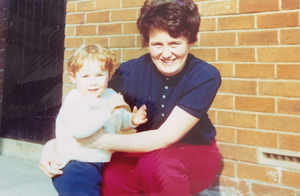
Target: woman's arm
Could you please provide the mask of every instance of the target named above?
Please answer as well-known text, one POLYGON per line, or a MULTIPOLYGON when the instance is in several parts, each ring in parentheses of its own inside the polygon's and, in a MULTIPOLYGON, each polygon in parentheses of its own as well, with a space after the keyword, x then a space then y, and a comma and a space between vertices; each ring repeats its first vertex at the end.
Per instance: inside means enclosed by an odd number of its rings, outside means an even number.
POLYGON ((45 174, 49 177, 53 177, 57 175, 61 175, 62 173, 62 171, 58 169, 53 169, 55 168, 51 167, 51 163, 55 163, 57 165, 61 165, 56 150, 56 139, 52 139, 46 143, 43 149, 39 165, 39 169, 45 174))
POLYGON ((93 147, 98 149, 107 150, 136 153, 142 152, 146 152, 167 147, 175 143, 180 140, 183 136, 187 134, 190 129, 199 121, 199 119, 191 115, 182 109, 176 106, 171 113, 165 122, 163 123, 159 129, 146 131, 134 134, 110 134, 99 132, 87 140, 83 139, 78 140, 79 143, 84 146, 93 147))

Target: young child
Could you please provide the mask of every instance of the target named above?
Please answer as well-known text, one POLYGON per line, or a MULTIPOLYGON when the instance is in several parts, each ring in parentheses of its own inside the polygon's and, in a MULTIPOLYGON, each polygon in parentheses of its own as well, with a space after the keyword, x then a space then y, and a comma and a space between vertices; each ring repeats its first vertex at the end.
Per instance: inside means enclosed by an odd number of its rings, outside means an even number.
POLYGON ((105 162, 109 162, 112 154, 112 152, 95 149, 91 149, 80 147, 76 141, 76 138, 82 138, 89 137, 101 128, 108 133, 117 133, 121 130, 129 130, 147 121, 146 116, 146 107, 142 106, 138 111, 135 106, 132 113, 124 109, 127 105, 123 100, 123 96, 118 94, 113 90, 107 88, 108 82, 114 73, 119 64, 114 53, 110 50, 95 44, 93 45, 82 46, 69 57, 67 70, 70 80, 76 84, 77 88, 70 91, 66 97, 57 117, 56 122, 56 127, 57 149, 62 165, 52 165, 52 167, 58 168, 62 168, 63 174, 52 179, 56 189, 60 195, 100 195, 100 187, 102 183, 102 170, 105 162), (78 185, 74 187, 74 181, 78 185), (89 192, 81 192, 86 189, 89 192), (69 184, 73 184, 72 188, 69 184))

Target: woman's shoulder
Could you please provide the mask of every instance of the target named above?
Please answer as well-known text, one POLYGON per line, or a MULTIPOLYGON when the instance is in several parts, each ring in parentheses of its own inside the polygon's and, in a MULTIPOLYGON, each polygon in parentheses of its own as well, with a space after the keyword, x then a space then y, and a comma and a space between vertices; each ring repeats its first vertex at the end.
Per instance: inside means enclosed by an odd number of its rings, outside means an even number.
POLYGON ((149 53, 142 55, 141 57, 129 60, 125 62, 122 62, 120 65, 120 69, 123 70, 133 69, 135 70, 139 68, 143 68, 142 67, 147 65, 150 61, 151 63, 151 58, 149 53))
POLYGON ((218 69, 209 63, 199 58, 198 58, 191 54, 189 54, 190 64, 189 68, 189 72, 193 74, 199 76, 199 75, 203 76, 214 77, 220 77, 220 73, 218 69))

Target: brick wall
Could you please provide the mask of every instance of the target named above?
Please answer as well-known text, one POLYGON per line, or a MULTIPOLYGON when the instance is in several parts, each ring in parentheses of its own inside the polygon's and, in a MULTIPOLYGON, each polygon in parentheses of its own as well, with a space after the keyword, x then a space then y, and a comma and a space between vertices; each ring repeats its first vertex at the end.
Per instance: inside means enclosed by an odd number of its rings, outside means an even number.
MULTIPOLYGON (((217 189, 221 192, 229 189, 244 195, 300 195, 300 158, 290 157, 292 162, 297 166, 293 168, 282 166, 271 166, 260 161, 260 151, 264 149, 296 154, 300 147, 300 25, 299 0, 194 0, 198 4, 202 20, 198 41, 190 52, 211 63, 220 70, 223 82, 209 114, 217 129, 217 139, 221 154, 223 158, 219 174, 211 188, 212 191, 217 189)), ((121 62, 138 57, 148 51, 141 49, 141 41, 136 26, 139 10, 145 0, 68 0, 67 5, 65 53, 66 60, 73 48, 85 44, 97 43, 103 46, 113 48, 121 62)), ((73 87, 65 74, 64 75, 64 95, 73 87)))

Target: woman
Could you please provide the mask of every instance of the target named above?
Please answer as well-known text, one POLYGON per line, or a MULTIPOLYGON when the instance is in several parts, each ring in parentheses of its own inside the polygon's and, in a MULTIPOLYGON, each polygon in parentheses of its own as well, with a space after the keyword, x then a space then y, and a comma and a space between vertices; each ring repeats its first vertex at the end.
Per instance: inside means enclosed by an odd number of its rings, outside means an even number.
MULTIPOLYGON (((220 74, 214 67, 190 54, 189 50, 197 39, 197 35, 200 23, 200 18, 197 7, 192 0, 147 0, 142 8, 137 24, 144 41, 144 45, 149 47, 150 53, 139 58, 122 63, 110 83, 110 87, 123 94, 125 100, 131 107, 135 106, 139 107, 145 104, 147 108, 147 122, 137 128, 137 134, 115 135, 100 131, 87 140, 78 141, 84 146, 94 148, 117 151, 104 169, 102 191, 103 195, 145 195, 182 196, 195 194, 207 188, 216 176, 219 167, 220 157, 215 139, 216 131, 208 117, 207 112, 216 94, 221 82, 220 74)), ((50 162, 58 162, 55 150, 55 139, 46 143, 40 165, 40 169, 50 177, 60 174, 62 172, 49 167, 50 162)))

